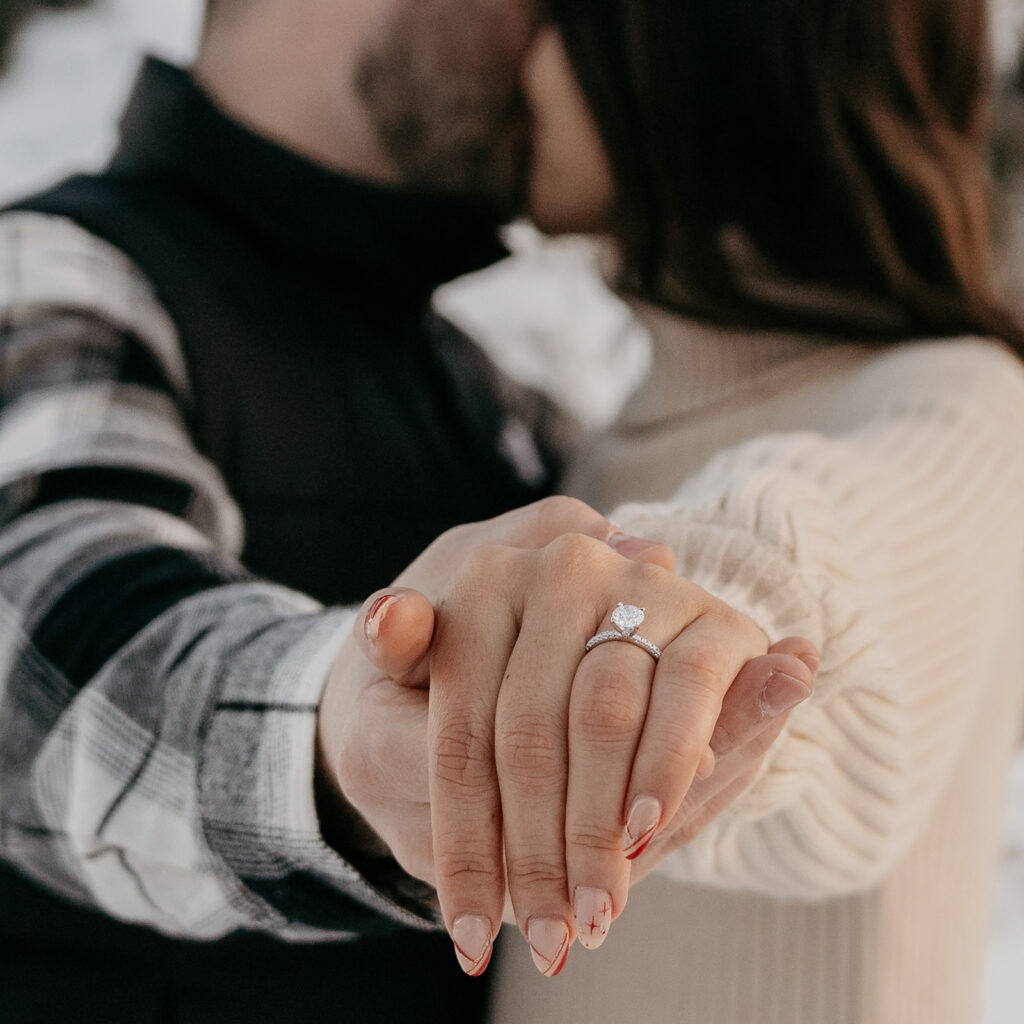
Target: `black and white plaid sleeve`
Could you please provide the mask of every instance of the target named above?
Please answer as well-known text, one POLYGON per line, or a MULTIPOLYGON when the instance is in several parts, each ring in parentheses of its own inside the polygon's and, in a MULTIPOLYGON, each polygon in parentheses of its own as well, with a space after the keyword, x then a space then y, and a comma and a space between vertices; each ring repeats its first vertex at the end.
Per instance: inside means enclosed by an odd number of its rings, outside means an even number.
POLYGON ((432 927, 432 908, 373 886, 322 841, 313 796, 315 714, 327 670, 352 622, 352 611, 324 609, 308 598, 249 575, 237 559, 244 534, 240 514, 215 467, 196 452, 184 423, 189 383, 173 325, 136 269, 115 249, 61 218, 14 212, 0 217, 0 857, 66 897, 100 908, 114 916, 192 938, 214 938, 237 929, 257 929, 292 939, 338 938, 396 926, 432 927))

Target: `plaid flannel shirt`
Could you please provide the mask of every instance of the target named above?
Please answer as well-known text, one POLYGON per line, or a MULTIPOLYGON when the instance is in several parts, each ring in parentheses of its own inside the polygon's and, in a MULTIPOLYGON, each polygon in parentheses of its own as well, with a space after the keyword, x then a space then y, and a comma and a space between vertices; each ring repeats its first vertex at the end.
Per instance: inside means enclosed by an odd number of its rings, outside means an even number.
POLYGON ((402 891, 373 886, 320 838, 313 793, 315 714, 326 672, 354 617, 352 610, 328 610, 291 590, 252 577, 238 561, 243 535, 241 516, 215 466, 196 452, 186 427, 190 383, 174 326, 142 276, 119 251, 63 219, 24 212, 0 216, 0 856, 49 888, 122 919, 192 938, 214 938, 244 927, 295 939, 349 937, 384 917, 420 929, 436 924, 432 907, 402 891))

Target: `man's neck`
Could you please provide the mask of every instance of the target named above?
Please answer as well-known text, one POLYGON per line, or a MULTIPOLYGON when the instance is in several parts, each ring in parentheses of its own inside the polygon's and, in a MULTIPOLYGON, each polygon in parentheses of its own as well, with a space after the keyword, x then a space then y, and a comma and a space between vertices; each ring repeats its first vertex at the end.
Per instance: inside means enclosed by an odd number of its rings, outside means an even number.
POLYGON ((250 15, 237 15, 230 24, 208 30, 192 72, 197 82, 223 111, 252 130, 328 168, 383 183, 397 182, 398 171, 387 157, 354 89, 355 68, 364 39, 375 27, 379 4, 362 2, 324 5, 307 3, 258 5, 250 15))

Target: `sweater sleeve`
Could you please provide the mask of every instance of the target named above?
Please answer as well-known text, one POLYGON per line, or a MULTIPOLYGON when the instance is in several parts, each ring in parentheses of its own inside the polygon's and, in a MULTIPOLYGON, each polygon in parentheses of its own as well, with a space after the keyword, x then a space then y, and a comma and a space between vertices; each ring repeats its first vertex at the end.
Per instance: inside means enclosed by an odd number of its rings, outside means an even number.
POLYGON ((819 645, 823 655, 816 693, 795 712, 752 787, 693 842, 672 854, 659 870, 679 880, 810 900, 868 888, 890 870, 922 831, 953 771, 993 670, 994 654, 1019 614, 1024 550, 1024 367, 1002 348, 987 342, 964 340, 909 346, 877 356, 839 389, 814 430, 760 436, 718 454, 665 504, 622 507, 614 517, 634 534, 664 538, 675 547, 680 572, 753 617, 773 639, 801 633, 819 645))
POLYGON ((66 221, 25 213, 0 219, 0 857, 68 898, 175 935, 208 940, 244 927, 291 939, 334 938, 404 926, 433 927, 433 906, 394 869, 394 884, 372 884, 322 840, 314 803, 316 713, 327 671, 354 620, 354 610, 325 609, 309 598, 251 575, 239 561, 244 523, 219 473, 192 445, 185 423, 189 386, 173 326, 138 273, 121 254, 66 221))

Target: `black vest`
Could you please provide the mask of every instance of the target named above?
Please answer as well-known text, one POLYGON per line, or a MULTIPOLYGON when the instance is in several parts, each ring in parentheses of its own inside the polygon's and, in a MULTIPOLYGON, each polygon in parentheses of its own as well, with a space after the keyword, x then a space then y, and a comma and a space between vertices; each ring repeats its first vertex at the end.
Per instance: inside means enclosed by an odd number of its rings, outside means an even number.
MULTIPOLYGON (((150 60, 123 121, 121 146, 105 173, 71 180, 15 208, 69 217, 126 253, 142 269, 178 328, 196 400, 187 415, 196 445, 221 468, 248 526, 243 562, 253 571, 332 603, 355 603, 393 578, 433 538, 455 523, 489 517, 542 496, 548 481, 523 481, 498 449, 505 420, 490 390, 489 369, 473 345, 429 311, 429 296, 440 283, 501 258, 493 217, 453 201, 403 194, 327 172, 255 135, 219 112, 181 70, 150 60)), ((90 1024, 184 1024, 250 1022, 380 1022, 417 1020, 436 1007, 452 1022, 481 1020, 487 984, 461 977, 448 937, 394 932, 352 943, 296 948, 263 937, 235 936, 210 946, 176 941, 69 906, 4 869, 0 873, 0 1021, 90 1024)))

